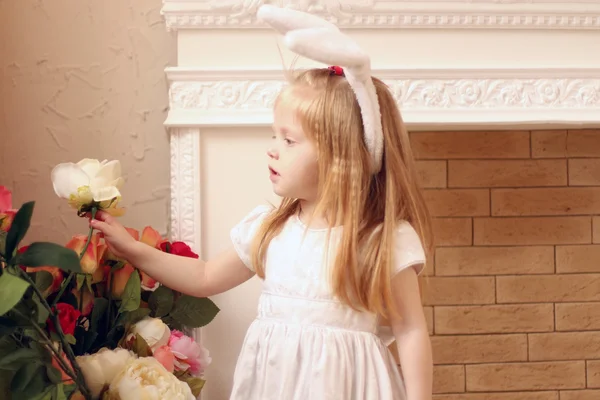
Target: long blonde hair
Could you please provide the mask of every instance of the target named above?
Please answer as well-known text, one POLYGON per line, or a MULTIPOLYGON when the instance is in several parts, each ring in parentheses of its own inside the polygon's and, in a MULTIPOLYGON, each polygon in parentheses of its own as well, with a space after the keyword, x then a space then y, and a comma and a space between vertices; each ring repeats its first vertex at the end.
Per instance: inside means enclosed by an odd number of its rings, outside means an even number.
MULTIPOLYGON (((337 254, 331 270, 331 281, 334 294, 344 303, 355 309, 377 313, 385 317, 394 310, 391 286, 394 240, 399 221, 405 220, 413 226, 424 244, 429 261, 433 246, 430 217, 420 190, 408 134, 393 96, 381 80, 373 78, 380 105, 384 138, 384 153, 381 171, 374 176, 370 171, 370 156, 363 139, 363 125, 359 107, 354 92, 345 78, 333 75, 326 69, 310 69, 292 77, 291 82, 278 97, 275 107, 284 103, 295 108, 306 134, 316 144, 318 156, 318 202, 315 214, 324 216, 329 223, 343 226, 337 254)), ((268 216, 257 233, 252 247, 252 261, 258 277, 265 278, 265 261, 269 243, 281 230, 285 222, 299 210, 298 199, 284 198, 277 209, 268 216)))

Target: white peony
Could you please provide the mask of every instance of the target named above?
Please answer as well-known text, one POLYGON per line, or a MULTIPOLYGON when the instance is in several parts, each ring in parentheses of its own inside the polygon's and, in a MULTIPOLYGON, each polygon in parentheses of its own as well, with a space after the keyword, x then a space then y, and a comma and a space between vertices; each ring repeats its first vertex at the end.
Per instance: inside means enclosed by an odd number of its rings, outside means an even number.
POLYGON ((117 373, 121 371, 129 361, 136 358, 135 354, 125 349, 119 348, 112 350, 106 348, 102 348, 95 354, 80 356, 76 357, 76 361, 80 367, 85 379, 87 385, 94 399, 98 399, 101 393, 105 387, 110 385, 117 373))
POLYGON ((108 400, 127 400, 131 399, 142 400, 196 400, 187 383, 181 381, 165 369, 161 363, 152 357, 144 357, 129 361, 127 365, 120 371, 112 382, 106 395, 108 400))
POLYGON ((135 334, 139 334, 149 346, 153 352, 160 347, 168 344, 171 333, 169 328, 161 319, 157 318, 146 317, 132 326, 128 339, 131 339, 135 334))
POLYGON ((52 183, 56 194, 60 197, 68 200, 70 205, 80 211, 93 204, 114 215, 121 215, 124 211, 116 206, 121 197, 120 189, 123 185, 124 181, 121 175, 121 166, 118 160, 109 161, 105 160, 101 162, 99 160, 86 158, 76 163, 62 163, 54 167, 51 174, 52 183))

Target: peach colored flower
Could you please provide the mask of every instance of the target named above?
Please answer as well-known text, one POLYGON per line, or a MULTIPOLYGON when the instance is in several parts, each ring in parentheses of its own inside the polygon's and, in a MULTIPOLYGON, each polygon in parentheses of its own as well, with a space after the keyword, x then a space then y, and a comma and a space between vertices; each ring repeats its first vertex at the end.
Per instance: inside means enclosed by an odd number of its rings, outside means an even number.
POLYGON ((174 364, 175 358, 169 346, 167 344, 156 349, 153 354, 153 357, 157 359, 171 374, 174 370, 174 364))
POLYGON ((112 287, 112 295, 117 298, 120 298, 131 275, 136 269, 130 264, 125 264, 122 268, 116 269, 112 274, 112 284, 109 276, 108 283, 109 287, 112 287))
MULTIPOLYGON (((84 255, 80 262, 82 270, 84 273, 92 275, 92 283, 96 283, 102 281, 104 276, 104 269, 100 267, 103 256, 107 246, 100 241, 100 236, 98 233, 93 235, 84 255)), ((80 254, 83 250, 87 241, 87 235, 74 235, 65 247, 70 248, 78 254, 80 254)))
POLYGON ((191 338, 185 335, 181 332, 177 330, 173 330, 171 333, 168 344, 175 358, 175 369, 181 371, 188 371, 194 376, 201 376, 206 368, 211 362, 212 360, 207 349, 202 346, 191 338))
MULTIPOLYGON (((64 384, 68 385, 72 383, 73 383, 73 381, 60 365, 56 355, 53 355, 52 360, 52 366, 61 373, 61 379, 64 384)), ((69 360, 65 354, 63 352, 60 357, 61 361, 65 363, 68 367, 72 368, 69 360)))
MULTIPOLYGON (((141 242, 157 249, 160 249, 160 245, 167 240, 160 235, 160 233, 150 226, 146 226, 143 230, 141 235, 140 242, 141 242)), ((143 271, 140 271, 141 275, 141 285, 142 289, 149 291, 155 291, 159 286, 159 282, 154 279, 143 271)))
POLYGON ((40 271, 44 271, 48 272, 52 275, 53 279, 51 286, 46 289, 42 294, 45 296, 49 296, 49 295, 58 291, 62 283, 64 277, 64 273, 60 268, 56 267, 49 266, 35 267, 26 267, 26 273, 34 273, 40 271))

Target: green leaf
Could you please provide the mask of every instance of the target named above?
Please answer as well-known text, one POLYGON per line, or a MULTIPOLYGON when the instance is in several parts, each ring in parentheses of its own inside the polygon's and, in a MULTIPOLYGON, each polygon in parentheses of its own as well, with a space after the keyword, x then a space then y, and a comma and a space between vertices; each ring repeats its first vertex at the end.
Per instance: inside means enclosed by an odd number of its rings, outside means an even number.
POLYGON ((180 324, 190 328, 197 328, 205 326, 213 320, 220 310, 213 301, 207 298, 200 298, 187 295, 182 295, 176 302, 174 307, 169 315, 180 324))
POLYGON ((72 250, 54 243, 46 242, 34 242, 29 246, 25 252, 17 256, 17 263, 24 266, 31 267, 52 266, 57 267, 65 271, 82 273, 78 255, 72 250))
POLYGON ((174 300, 174 295, 173 291, 169 288, 165 286, 159 286, 150 296, 148 303, 154 317, 160 318, 168 314, 171 310, 173 306, 174 300))
POLYGON ((0 316, 4 315, 14 307, 22 298, 29 286, 30 286, 28 282, 7 272, 0 275, 0 316))
POLYGON ((91 314, 90 321, 90 329, 98 330, 98 325, 100 320, 105 313, 108 307, 109 302, 106 298, 100 297, 94 299, 94 302, 91 314))
POLYGON ((93 288, 92 287, 92 275, 86 274, 77 274, 76 279, 76 289, 79 291, 82 287, 85 282, 86 285, 88 290, 92 293, 94 292, 93 288))
POLYGON ((140 321, 150 315, 150 309, 142 307, 135 310, 128 312, 126 316, 127 318, 127 322, 130 324, 134 324, 140 321))
POLYGON ((65 334, 65 339, 69 344, 74 345, 76 344, 76 340, 74 336, 69 334, 67 334, 66 336, 65 334))
POLYGON ((132 350, 140 357, 148 357, 152 356, 152 351, 150 347, 147 343, 143 338, 142 336, 136 333, 133 342, 132 346, 132 350))
POLYGON ((52 390, 52 400, 67 400, 67 395, 65 392, 64 384, 62 383, 58 383, 52 390))
POLYGON ((47 387, 47 383, 45 379, 44 368, 45 367, 35 362, 31 362, 24 365, 17 371, 11 383, 11 389, 13 394, 17 398, 29 399, 43 393, 47 387))
POLYGON ((13 350, 9 353, 0 358, 0 369, 6 369, 13 370, 19 368, 21 365, 26 364, 39 359, 39 355, 37 351, 27 348, 13 348, 13 350))
POLYGON ((61 372, 52 365, 48 365, 48 363, 45 367, 46 369, 46 373, 49 380, 53 383, 57 384, 62 382, 62 376, 61 372))
POLYGON ((35 276, 34 279, 35 285, 41 293, 42 293, 52 286, 54 279, 53 275, 49 272, 44 270, 40 270, 35 272, 35 276))
POLYGON ((182 379, 182 381, 186 382, 190 388, 195 398, 197 398, 200 394, 203 387, 206 381, 204 379, 197 377, 187 377, 182 379))
POLYGON ((21 241, 25 236, 30 226, 31 218, 33 213, 35 202, 28 202, 23 204, 16 214, 12 224, 8 232, 5 247, 5 255, 7 259, 11 259, 15 250, 21 241))
POLYGON ((134 270, 130 276, 127 282, 121 297, 121 301, 120 312, 127 311, 132 311, 138 309, 140 305, 141 297, 141 283, 140 276, 137 270, 134 270))
POLYGON ((48 318, 50 314, 48 310, 42 303, 38 298, 37 295, 33 297, 33 301, 35 302, 36 306, 37 323, 42 325, 45 323, 48 318))

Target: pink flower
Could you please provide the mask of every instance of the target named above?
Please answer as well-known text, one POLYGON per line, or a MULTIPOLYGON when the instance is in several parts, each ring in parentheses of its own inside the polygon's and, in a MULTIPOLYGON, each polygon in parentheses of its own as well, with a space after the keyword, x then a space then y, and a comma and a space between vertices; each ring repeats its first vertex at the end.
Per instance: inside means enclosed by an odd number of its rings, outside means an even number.
POLYGON ((153 355, 171 374, 174 370, 175 357, 170 347, 165 345, 158 348, 154 351, 153 355))
POLYGON ((168 344, 175 358, 174 365, 176 370, 185 371, 189 370, 190 373, 194 376, 201 376, 206 368, 212 361, 207 350, 191 338, 176 330, 172 330, 168 344))
POLYGON ((4 212, 12 209, 12 194, 10 190, 9 190, 4 186, 0 186, 0 212, 4 212))

